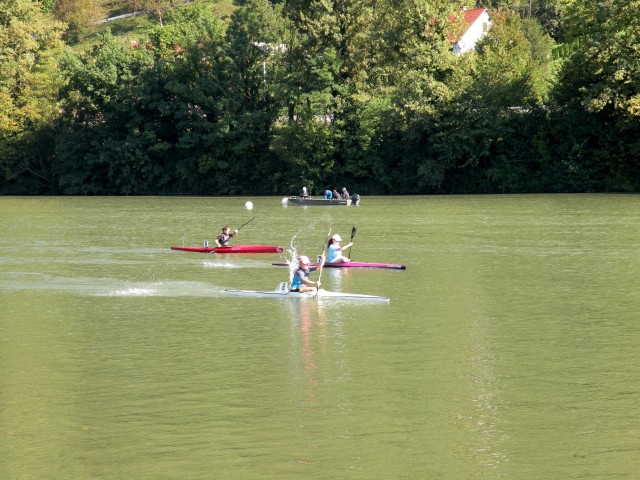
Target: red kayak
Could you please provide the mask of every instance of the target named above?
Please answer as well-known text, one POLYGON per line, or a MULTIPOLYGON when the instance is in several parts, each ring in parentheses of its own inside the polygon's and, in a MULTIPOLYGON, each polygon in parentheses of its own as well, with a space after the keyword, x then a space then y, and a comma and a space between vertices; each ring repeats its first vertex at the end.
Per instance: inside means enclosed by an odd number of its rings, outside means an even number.
MULTIPOLYGON (((395 269, 402 270, 406 269, 406 265, 402 264, 373 263, 363 262, 359 262, 351 261, 353 262, 335 263, 325 263, 322 268, 374 268, 395 269)), ((289 266, 289 263, 285 262, 276 262, 271 265, 282 266, 289 266)), ((320 264, 311 264, 318 268, 319 268, 320 264)))
POLYGON ((220 247, 208 247, 186 246, 172 246, 171 249, 174 250, 202 253, 216 253, 233 254, 256 253, 280 253, 283 251, 283 247, 266 245, 232 245, 234 246, 220 247))

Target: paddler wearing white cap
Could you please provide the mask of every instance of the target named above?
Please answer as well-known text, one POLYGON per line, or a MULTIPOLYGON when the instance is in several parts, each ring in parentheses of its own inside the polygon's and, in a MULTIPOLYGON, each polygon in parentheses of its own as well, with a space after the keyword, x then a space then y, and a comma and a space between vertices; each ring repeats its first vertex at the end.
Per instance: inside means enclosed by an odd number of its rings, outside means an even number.
POLYGON ((352 241, 344 246, 339 246, 342 239, 339 234, 335 234, 329 239, 328 244, 327 263, 339 263, 350 262, 350 259, 342 255, 342 252, 353 245, 352 241))
POLYGON ((311 266, 309 258, 306 256, 300 256, 298 260, 299 262, 299 268, 294 273, 291 284, 290 291, 297 292, 304 292, 313 291, 320 287, 320 282, 319 280, 315 282, 309 279, 309 274, 311 270, 316 270, 316 266, 311 266))

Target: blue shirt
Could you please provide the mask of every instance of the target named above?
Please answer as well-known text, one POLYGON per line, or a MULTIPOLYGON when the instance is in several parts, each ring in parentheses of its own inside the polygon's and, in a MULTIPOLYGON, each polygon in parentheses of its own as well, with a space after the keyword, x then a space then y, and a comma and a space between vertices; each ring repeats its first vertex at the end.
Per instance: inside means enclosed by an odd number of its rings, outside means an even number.
POLYGON ((327 262, 329 263, 333 263, 336 258, 341 255, 341 248, 339 244, 335 243, 328 247, 327 262))
POLYGON ((294 273, 293 278, 291 284, 290 290, 297 290, 303 286, 304 286, 303 279, 308 279, 308 276, 311 270, 316 270, 316 266, 310 266, 306 269, 299 267, 294 273))
POLYGON ((301 267, 295 270, 290 289, 293 290, 297 290, 304 285, 303 279, 308 279, 308 275, 310 271, 310 268, 304 269, 301 267))

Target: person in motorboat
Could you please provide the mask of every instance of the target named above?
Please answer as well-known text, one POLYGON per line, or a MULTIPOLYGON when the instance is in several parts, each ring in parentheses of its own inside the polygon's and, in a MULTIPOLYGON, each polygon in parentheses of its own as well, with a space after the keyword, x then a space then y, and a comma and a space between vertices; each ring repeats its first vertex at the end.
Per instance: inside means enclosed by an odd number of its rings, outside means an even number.
POLYGON ((344 256, 342 252, 353 245, 352 241, 345 246, 341 246, 340 243, 342 240, 339 234, 335 234, 329 239, 328 243, 327 262, 330 263, 341 263, 350 262, 350 259, 344 256))
POLYGON ((354 193, 351 199, 351 205, 354 206, 358 205, 360 200, 360 195, 356 193, 354 193))
POLYGON ((306 256, 300 256, 298 260, 299 262, 299 268, 294 273, 291 284, 290 291, 295 292, 305 292, 314 291, 320 287, 320 282, 319 280, 315 282, 309 279, 309 272, 316 269, 315 265, 311 267, 309 258, 306 256))
POLYGON ((341 199, 341 196, 335 188, 332 193, 332 199, 339 200, 341 199))
POLYGON ((219 234, 215 240, 216 245, 219 247, 225 247, 229 246, 229 242, 230 238, 235 237, 238 233, 237 229, 232 233, 230 233, 230 227, 225 225, 222 229, 222 233, 219 234))
POLYGON ((303 186, 303 187, 300 193, 300 197, 304 199, 305 198, 309 198, 309 196, 308 191, 306 186, 303 186))
POLYGON ((350 195, 346 188, 347 187, 343 187, 341 191, 341 195, 343 199, 348 200, 350 197, 350 195))
POLYGON ((324 199, 329 199, 329 201, 332 197, 332 191, 330 189, 326 189, 324 193, 324 199))

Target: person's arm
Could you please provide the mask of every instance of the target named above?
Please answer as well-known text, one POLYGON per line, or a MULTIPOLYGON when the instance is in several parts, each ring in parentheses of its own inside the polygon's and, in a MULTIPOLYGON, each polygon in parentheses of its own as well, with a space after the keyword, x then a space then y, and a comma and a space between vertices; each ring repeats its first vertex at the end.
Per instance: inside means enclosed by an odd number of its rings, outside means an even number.
POLYGON ((307 278, 304 278, 302 281, 305 285, 313 287, 318 287, 320 286, 320 282, 318 281, 312 281, 307 278))
POLYGON ((237 229, 235 230, 234 231, 234 232, 230 234, 230 237, 234 237, 238 234, 239 230, 237 229))
MULTIPOLYGON (((314 264, 312 265, 310 265, 309 270, 312 271, 318 271, 318 266, 314 264)), ((319 256, 320 262, 318 263, 325 263, 326 261, 324 254, 319 256)))
POLYGON ((340 248, 341 252, 344 251, 353 245, 353 242, 350 242, 350 243, 340 248))

